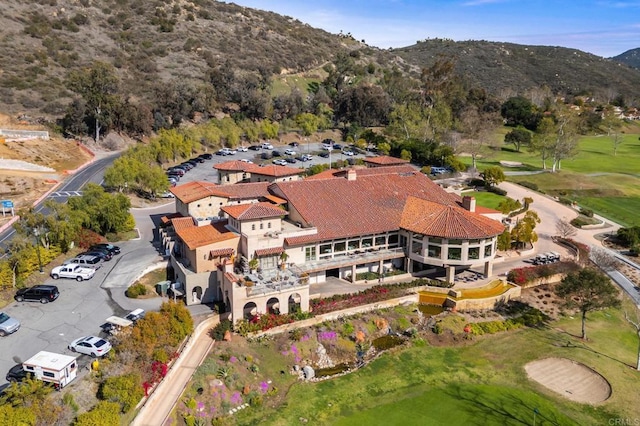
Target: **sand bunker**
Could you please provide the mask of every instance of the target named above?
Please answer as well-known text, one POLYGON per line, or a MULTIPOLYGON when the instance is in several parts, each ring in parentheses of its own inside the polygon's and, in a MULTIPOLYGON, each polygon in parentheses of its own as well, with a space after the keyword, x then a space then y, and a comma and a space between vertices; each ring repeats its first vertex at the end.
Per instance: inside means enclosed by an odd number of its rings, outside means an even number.
POLYGON ((571 360, 562 358, 548 358, 528 363, 524 368, 531 379, 573 401, 585 403, 598 403, 604 401, 610 397, 611 393, 611 386, 605 378, 587 366, 571 360))

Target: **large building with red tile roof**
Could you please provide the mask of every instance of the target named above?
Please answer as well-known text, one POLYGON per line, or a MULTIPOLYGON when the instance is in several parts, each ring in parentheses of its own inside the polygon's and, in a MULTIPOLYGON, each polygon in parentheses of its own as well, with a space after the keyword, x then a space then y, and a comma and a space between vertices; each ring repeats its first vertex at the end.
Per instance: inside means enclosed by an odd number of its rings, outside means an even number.
MULTIPOLYGON (((505 228, 500 222, 477 212, 473 197, 462 197, 445 191, 425 175, 408 164, 394 164, 383 167, 330 171, 319 177, 299 180, 216 186, 204 185, 200 200, 195 199, 195 189, 173 188, 177 203, 184 203, 186 208, 176 208, 185 216, 194 209, 189 205, 210 201, 213 192, 222 204, 213 208, 211 221, 196 219, 195 224, 224 221, 224 228, 237 237, 234 258, 211 273, 217 276, 208 280, 214 288, 210 292, 229 305, 235 319, 246 316, 249 311, 267 312, 277 305, 280 312, 287 311, 293 299, 308 307, 308 285, 313 284, 321 285, 331 276, 354 282, 361 273, 385 274, 390 271, 400 270, 412 275, 431 271, 453 281, 456 270, 483 265, 485 275, 491 275, 497 237, 505 228), (250 191, 246 185, 268 185, 250 191), (244 282, 251 282, 251 287, 240 292, 244 282), (225 191, 226 197, 219 197, 219 191, 225 191), (236 277, 236 281, 230 282, 228 277, 236 277), (280 271, 286 265, 287 274, 280 271)), ((184 240, 184 247, 190 249, 189 236, 176 228, 177 240, 184 240)), ((179 228, 184 226, 184 218, 179 218, 175 224, 179 228)))
POLYGON ((257 182, 267 182, 271 183, 281 181, 291 181, 298 180, 304 171, 302 169, 278 165, 258 165, 246 162, 234 160, 221 163, 214 165, 214 169, 218 171, 218 182, 223 185, 229 185, 238 183, 257 182))

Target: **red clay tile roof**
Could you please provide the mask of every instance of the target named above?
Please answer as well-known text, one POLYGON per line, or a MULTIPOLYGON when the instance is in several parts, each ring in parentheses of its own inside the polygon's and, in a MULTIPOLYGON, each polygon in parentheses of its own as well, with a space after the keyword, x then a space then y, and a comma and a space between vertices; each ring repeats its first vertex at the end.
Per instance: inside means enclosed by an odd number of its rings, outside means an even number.
POLYGON ((418 169, 408 164, 404 164, 400 165, 385 166, 384 168, 380 167, 369 168, 361 167, 351 167, 347 169, 332 169, 324 171, 306 178, 307 180, 312 179, 348 178, 347 177, 349 170, 355 170, 357 176, 368 176, 378 174, 401 173, 409 173, 414 172, 418 169))
POLYGON ((175 213, 168 214, 166 215, 161 217, 160 220, 163 225, 167 225, 167 224, 171 223, 172 220, 179 217, 182 217, 182 214, 177 212, 175 213))
POLYGON ((246 183, 231 185, 220 185, 209 182, 199 181, 195 181, 171 188, 171 192, 181 201, 186 204, 206 198, 210 196, 214 196, 225 197, 231 199, 256 199, 262 196, 268 195, 267 187, 271 183, 267 182, 246 183))
POLYGON ((408 196, 413 195, 441 204, 455 206, 457 200, 420 172, 412 171, 400 173, 381 173, 358 175, 356 180, 350 181, 344 178, 331 179, 330 182, 324 179, 273 183, 269 188, 272 194, 288 200, 290 211, 296 210, 300 215, 305 225, 317 227, 318 233, 315 237, 295 237, 286 239, 288 244, 299 244, 301 238, 306 242, 379 233, 398 230, 403 209, 408 196))
POLYGON ((249 172, 253 175, 259 175, 275 177, 280 177, 296 175, 300 174, 304 172, 304 170, 298 168, 294 168, 286 166, 274 165, 261 166, 254 164, 249 164, 247 169, 245 171, 249 172))
POLYGON ((368 157, 364 158, 364 162, 367 163, 381 166, 398 165, 409 163, 410 161, 394 157, 382 155, 383 156, 368 157))
POLYGON ((501 213, 500 211, 482 206, 480 206, 476 205, 475 210, 476 213, 481 214, 496 214, 501 213))
POLYGON ((195 227, 196 225, 193 218, 191 217, 180 217, 176 218, 172 218, 171 223, 174 228, 176 232, 181 229, 187 229, 185 228, 195 227))
POLYGON ((213 225, 195 226, 176 229, 176 233, 181 240, 187 245, 190 250, 207 245, 232 239, 238 237, 234 232, 229 231, 220 224, 213 225))
POLYGON ((286 203, 287 201, 287 200, 271 195, 267 195, 263 198, 265 198, 270 201, 276 205, 281 205, 286 203))
POLYGON ((271 247, 273 248, 257 249, 255 251, 255 255, 258 256, 266 256, 271 255, 280 254, 285 250, 281 247, 271 247))
POLYGON ((262 202, 258 203, 255 203, 227 206, 222 207, 222 210, 230 216, 238 220, 248 220, 264 218, 269 218, 283 216, 288 214, 288 212, 267 202, 262 202))
POLYGON ((213 166, 214 169, 228 171, 245 171, 252 164, 236 160, 231 160, 233 161, 228 161, 217 164, 213 166))
POLYGON ((455 205, 445 205, 411 196, 407 200, 401 218, 400 227, 409 231, 425 235, 451 239, 475 239, 495 236, 503 232, 505 228, 500 222, 490 219, 479 214, 473 213, 455 205))
POLYGON ((227 271, 224 275, 226 279, 230 282, 236 282, 238 281, 238 277, 235 274, 228 272, 227 271))
POLYGON ((230 248, 220 248, 222 249, 218 249, 212 250, 210 252, 210 257, 214 257, 229 256, 234 254, 235 250, 236 249, 230 248))

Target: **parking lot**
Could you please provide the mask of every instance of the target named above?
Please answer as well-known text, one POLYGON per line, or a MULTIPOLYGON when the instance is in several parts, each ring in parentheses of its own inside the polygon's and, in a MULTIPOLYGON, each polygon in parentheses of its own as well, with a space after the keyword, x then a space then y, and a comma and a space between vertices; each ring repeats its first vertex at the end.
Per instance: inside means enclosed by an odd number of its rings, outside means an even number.
MULTIPOLYGON (((107 317, 114 315, 121 316, 138 307, 150 311, 158 308, 163 299, 159 298, 141 300, 127 299, 124 293, 128 285, 149 265, 162 261, 160 254, 153 245, 155 222, 161 216, 175 211, 173 203, 168 200, 166 204, 149 209, 132 209, 140 235, 139 239, 121 243, 122 254, 116 256, 108 262, 101 262, 101 266, 90 280, 79 282, 72 279, 47 279, 45 284, 57 286, 60 292, 58 299, 51 303, 43 304, 36 302, 14 302, 1 310, 21 322, 21 328, 15 333, 0 339, 0 384, 5 383, 5 374, 16 364, 22 362, 43 350, 70 355, 71 351, 67 347, 70 342, 79 337, 90 335, 101 335, 101 326, 107 317)), ((261 149, 247 151, 225 156, 213 155, 211 159, 199 164, 183 176, 178 184, 200 180, 217 183, 217 174, 212 167, 218 163, 242 159, 259 164, 272 164, 272 160, 264 160, 260 157, 265 151, 270 153, 274 150, 261 149)), ((295 146, 277 145, 273 147, 284 155, 275 159, 311 154, 311 160, 286 164, 290 167, 306 168, 316 164, 321 164, 349 158, 364 158, 363 154, 348 156, 337 150, 331 151, 331 158, 315 155, 322 152, 327 153, 318 142, 295 146), (296 155, 285 155, 285 149, 296 150, 296 155)), ((91 359, 85 355, 79 355, 79 363, 81 367, 88 365, 91 359)))

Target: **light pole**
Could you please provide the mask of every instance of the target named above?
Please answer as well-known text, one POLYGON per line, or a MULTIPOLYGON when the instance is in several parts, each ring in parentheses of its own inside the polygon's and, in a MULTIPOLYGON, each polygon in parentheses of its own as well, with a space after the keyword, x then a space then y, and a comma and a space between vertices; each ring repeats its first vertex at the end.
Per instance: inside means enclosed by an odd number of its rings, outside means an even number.
POLYGON ((39 228, 34 228, 33 231, 35 237, 36 243, 36 248, 37 256, 39 267, 39 273, 42 274, 44 273, 41 257, 40 248, 40 243, 39 238, 40 232, 39 228))

